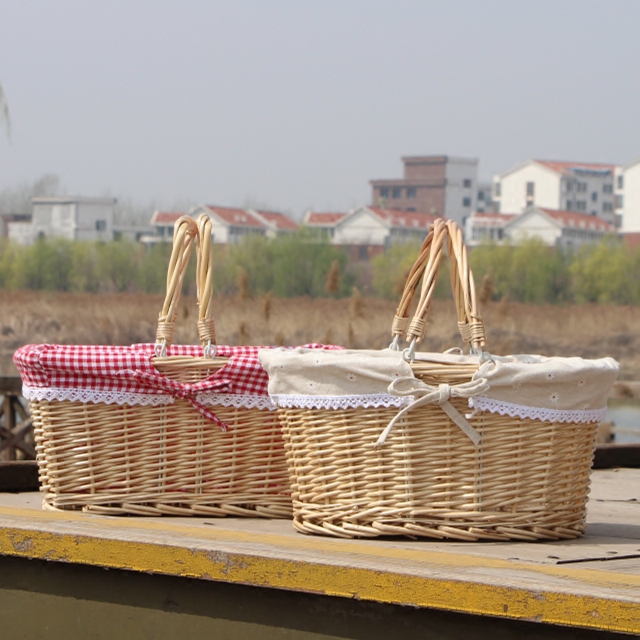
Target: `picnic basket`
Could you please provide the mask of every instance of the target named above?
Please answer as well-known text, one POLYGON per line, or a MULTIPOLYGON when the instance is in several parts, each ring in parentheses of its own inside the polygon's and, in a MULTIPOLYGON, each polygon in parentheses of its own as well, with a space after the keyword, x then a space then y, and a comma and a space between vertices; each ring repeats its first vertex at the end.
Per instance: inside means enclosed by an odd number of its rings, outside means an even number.
POLYGON ((483 349, 486 339, 460 229, 452 222, 436 221, 411 274, 393 328, 392 349, 315 353, 305 350, 260 352, 260 358, 269 375, 269 392, 277 405, 283 430, 291 480, 295 529, 304 533, 349 537, 404 536, 467 541, 568 539, 580 536, 585 530, 585 511, 597 426, 604 416, 608 391, 618 372, 618 363, 611 359, 547 358, 540 356, 492 356, 483 349), (422 337, 446 241, 451 266, 450 273, 460 333, 472 351, 451 350, 442 354, 415 352, 422 337), (421 293, 414 319, 407 323, 407 307, 423 272, 421 293), (395 350, 405 329, 411 346, 403 352, 395 350))
POLYGON ((242 516, 291 517, 289 482, 282 438, 275 410, 266 392, 267 376, 257 359, 258 347, 216 346, 211 304, 212 280, 211 223, 206 215, 197 221, 185 215, 176 222, 167 280, 167 293, 159 318, 156 344, 104 346, 26 345, 13 356, 22 376, 24 394, 30 401, 45 509, 77 509, 100 514, 242 516), (171 345, 180 295, 191 251, 197 241, 198 331, 202 346, 171 345))

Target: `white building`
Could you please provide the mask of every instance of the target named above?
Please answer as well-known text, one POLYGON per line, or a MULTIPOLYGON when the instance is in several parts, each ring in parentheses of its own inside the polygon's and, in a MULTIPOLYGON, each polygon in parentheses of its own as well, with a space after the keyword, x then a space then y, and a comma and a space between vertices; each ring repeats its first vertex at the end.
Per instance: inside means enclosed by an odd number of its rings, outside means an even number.
POLYGON ((615 165, 603 164, 530 160, 494 178, 493 199, 497 204, 497 210, 502 213, 521 213, 528 207, 535 206, 550 209, 570 211, 599 217, 614 225, 616 220, 614 209, 614 179, 615 165))
POLYGON ((493 195, 493 187, 491 182, 479 182, 477 186, 476 205, 478 212, 493 212, 494 210, 493 195))
POLYGON ((407 211, 368 206, 359 206, 346 213, 323 213, 307 212, 304 222, 308 227, 319 229, 329 238, 333 244, 342 245, 368 247, 384 247, 413 240, 422 242, 437 216, 427 213, 407 211))
POLYGON ((113 231, 114 209, 117 199, 107 198, 54 196, 32 198, 32 220, 28 228, 24 227, 19 230, 13 230, 10 225, 9 235, 17 240, 27 244, 34 242, 38 237, 61 237, 70 240, 109 241, 113 239, 113 231))
POLYGON ((505 228, 508 222, 515 218, 516 214, 505 214, 482 211, 474 212, 474 213, 466 219, 464 231, 465 243, 469 246, 476 246, 480 244, 491 243, 501 243, 506 239, 505 232, 505 228))
POLYGON ((576 248, 583 244, 600 242, 604 235, 615 233, 616 229, 613 225, 596 216, 582 214, 571 211, 565 211, 532 206, 528 208, 525 212, 512 218, 504 225, 504 236, 511 243, 518 244, 528 239, 535 238, 541 238, 546 245, 561 248, 576 248))
POLYGON ((276 212, 262 211, 224 207, 213 205, 198 205, 185 214, 180 212, 169 212, 155 211, 151 219, 151 224, 155 231, 153 236, 144 236, 141 240, 146 244, 172 241, 174 225, 180 216, 187 215, 196 219, 203 213, 207 214, 212 222, 212 233, 214 244, 237 244, 244 235, 253 234, 262 235, 269 238, 274 238, 279 235, 293 232, 299 227, 295 222, 283 214, 276 212))
POLYGON ((617 168, 615 180, 616 214, 621 217, 621 232, 628 233, 640 232, 640 159, 618 168, 617 168))

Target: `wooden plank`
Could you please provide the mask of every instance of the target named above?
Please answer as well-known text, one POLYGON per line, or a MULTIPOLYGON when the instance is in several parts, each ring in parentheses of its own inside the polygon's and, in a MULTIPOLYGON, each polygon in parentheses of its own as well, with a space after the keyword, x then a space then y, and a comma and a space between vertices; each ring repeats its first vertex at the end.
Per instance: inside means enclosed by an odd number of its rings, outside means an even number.
POLYGON ((39 486, 37 462, 30 460, 21 461, 0 462, 0 491, 5 492, 15 492, 38 491, 39 486))
POLYGON ((640 634, 640 571, 621 571, 622 562, 601 560, 611 550, 630 561, 639 552, 638 519, 629 512, 640 489, 640 472, 630 470, 594 472, 594 494, 603 496, 590 512, 591 523, 609 526, 611 536, 589 534, 579 540, 545 543, 453 543, 393 540, 344 540, 298 535, 287 521, 222 518, 105 518, 73 512, 55 513, 40 511, 38 494, 0 495, 0 554, 188 577, 468 613, 640 634), (630 535, 615 535, 621 525, 635 528, 630 535), (607 500, 606 486, 617 488, 607 500))
POLYGON ((22 391, 22 381, 20 376, 14 376, 0 375, 0 394, 6 394, 21 395, 22 391))
POLYGON ((599 444, 596 449, 593 466, 594 469, 606 469, 618 467, 640 468, 640 444, 599 444))

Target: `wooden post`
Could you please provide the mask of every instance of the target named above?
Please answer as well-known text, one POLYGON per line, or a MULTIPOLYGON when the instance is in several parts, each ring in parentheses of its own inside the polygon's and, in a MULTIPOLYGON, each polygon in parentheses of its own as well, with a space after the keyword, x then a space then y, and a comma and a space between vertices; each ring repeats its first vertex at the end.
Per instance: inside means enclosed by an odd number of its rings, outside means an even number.
POLYGON ((33 433, 32 422, 27 409, 21 397, 21 380, 19 376, 0 376, 0 395, 2 399, 0 403, 0 461, 12 461, 20 459, 27 460, 35 460, 36 452, 33 443, 33 433))

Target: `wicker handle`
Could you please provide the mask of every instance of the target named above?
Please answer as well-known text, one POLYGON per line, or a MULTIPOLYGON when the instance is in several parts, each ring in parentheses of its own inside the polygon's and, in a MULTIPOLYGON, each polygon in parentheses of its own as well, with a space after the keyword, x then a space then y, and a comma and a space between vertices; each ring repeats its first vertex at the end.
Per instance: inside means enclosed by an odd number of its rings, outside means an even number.
POLYGON ((458 327, 463 340, 475 350, 480 350, 486 343, 484 324, 479 313, 473 275, 469 267, 466 248, 464 244, 461 230, 455 222, 450 220, 434 227, 429 235, 433 234, 429 259, 425 268, 420 300, 415 314, 407 330, 407 340, 411 340, 413 346, 423 338, 426 327, 426 319, 433 296, 438 272, 442 257, 444 239, 446 238, 450 264, 450 273, 452 289, 458 317, 458 327))
POLYGON ((167 274, 167 286, 165 299, 158 320, 156 342, 163 356, 167 346, 172 345, 175 324, 180 296, 186 272, 194 243, 198 237, 198 226, 195 220, 188 216, 182 216, 176 222, 174 226, 173 246, 167 274))
POLYGON ((212 314, 213 270, 212 222, 208 214, 201 214, 197 221, 198 234, 197 257, 197 274, 198 332, 200 340, 205 350, 205 356, 209 356, 212 348, 216 343, 215 325, 212 314))
POLYGON ((419 254, 408 275, 398 307, 393 321, 391 330, 393 341, 389 348, 399 349, 399 340, 404 334, 409 324, 409 319, 410 307, 421 279, 424 273, 431 256, 431 249, 435 234, 438 238, 441 232, 439 227, 444 226, 444 220, 437 219, 422 244, 419 254))

